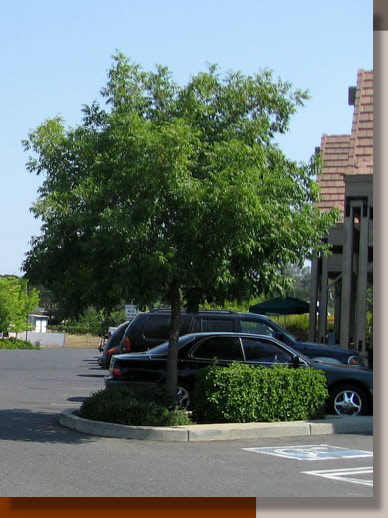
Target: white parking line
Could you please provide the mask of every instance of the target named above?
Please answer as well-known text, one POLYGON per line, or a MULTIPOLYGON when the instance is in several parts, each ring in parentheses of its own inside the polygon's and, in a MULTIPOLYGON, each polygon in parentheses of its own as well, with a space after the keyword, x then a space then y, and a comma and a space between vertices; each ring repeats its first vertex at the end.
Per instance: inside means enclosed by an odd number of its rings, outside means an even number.
POLYGON ((336 469, 334 470, 309 471, 305 471, 301 473, 312 475, 319 476, 337 481, 340 480, 347 482, 352 483, 373 487, 373 479, 371 480, 359 478, 354 478, 355 475, 362 475, 369 474, 367 475, 373 474, 373 467, 364 467, 362 468, 336 469))

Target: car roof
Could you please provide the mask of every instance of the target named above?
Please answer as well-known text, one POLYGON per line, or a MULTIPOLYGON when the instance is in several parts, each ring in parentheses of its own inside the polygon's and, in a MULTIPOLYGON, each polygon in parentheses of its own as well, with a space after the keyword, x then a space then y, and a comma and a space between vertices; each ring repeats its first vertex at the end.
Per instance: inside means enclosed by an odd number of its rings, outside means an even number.
MULTIPOLYGON (((241 312, 233 310, 223 309, 201 309, 196 313, 192 313, 184 309, 182 309, 180 314, 201 315, 227 315, 239 317, 243 316, 256 318, 264 320, 272 320, 267 316, 262 314, 246 312, 241 312)), ((169 308, 156 308, 144 313, 138 313, 141 314, 164 314, 162 313, 171 314, 171 309, 169 308)))
POLYGON ((179 337, 179 341, 185 338, 203 337, 218 336, 224 336, 246 338, 255 338, 268 339, 276 342, 283 346, 290 347, 275 338, 268 335, 250 333, 238 332, 232 332, 228 331, 224 332, 220 331, 208 331, 206 332, 195 332, 183 335, 179 337))

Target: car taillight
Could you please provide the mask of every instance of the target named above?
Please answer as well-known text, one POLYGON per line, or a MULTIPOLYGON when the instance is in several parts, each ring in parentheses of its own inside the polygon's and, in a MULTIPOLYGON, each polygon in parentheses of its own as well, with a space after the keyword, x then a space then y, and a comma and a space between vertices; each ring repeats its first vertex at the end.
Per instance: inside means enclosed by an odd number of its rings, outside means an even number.
POLYGON ((130 352, 131 346, 130 338, 126 336, 125 337, 123 342, 122 345, 123 352, 130 352))
POLYGON ((110 369, 111 376, 118 377, 122 376, 122 372, 119 366, 115 365, 113 365, 110 369))

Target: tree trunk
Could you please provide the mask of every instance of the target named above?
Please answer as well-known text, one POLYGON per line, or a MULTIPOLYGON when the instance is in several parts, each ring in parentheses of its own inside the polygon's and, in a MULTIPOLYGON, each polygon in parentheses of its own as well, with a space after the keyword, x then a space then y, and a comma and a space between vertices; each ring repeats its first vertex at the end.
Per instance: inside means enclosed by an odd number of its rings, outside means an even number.
POLYGON ((173 397, 177 394, 177 381, 178 359, 178 343, 180 328, 181 302, 180 287, 176 281, 171 284, 170 296, 171 306, 171 319, 168 356, 167 360, 166 377, 166 388, 168 393, 173 397))

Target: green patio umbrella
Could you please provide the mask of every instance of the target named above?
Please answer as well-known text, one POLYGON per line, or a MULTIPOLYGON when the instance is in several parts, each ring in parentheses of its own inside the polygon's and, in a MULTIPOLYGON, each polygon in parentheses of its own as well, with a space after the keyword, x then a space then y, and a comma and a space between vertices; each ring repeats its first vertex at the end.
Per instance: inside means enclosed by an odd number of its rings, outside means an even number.
POLYGON ((282 315, 299 314, 309 313, 310 309, 309 303, 299 299, 291 297, 280 297, 268 300, 260 303, 250 306, 249 311, 253 313, 262 314, 282 315))

